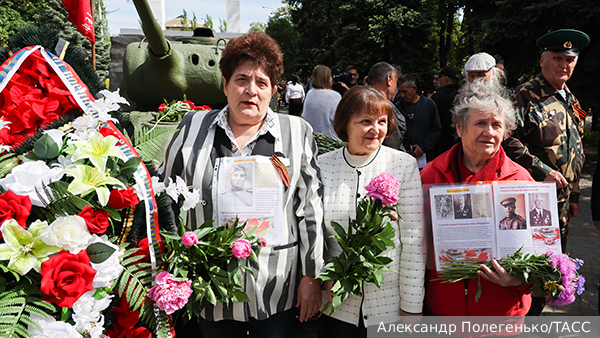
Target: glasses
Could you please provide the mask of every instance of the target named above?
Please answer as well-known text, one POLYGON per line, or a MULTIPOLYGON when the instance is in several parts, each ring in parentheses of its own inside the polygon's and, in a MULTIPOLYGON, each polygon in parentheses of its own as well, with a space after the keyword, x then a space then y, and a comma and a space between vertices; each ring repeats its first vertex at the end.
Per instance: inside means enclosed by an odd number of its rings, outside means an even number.
POLYGON ((352 77, 357 77, 360 75, 357 73, 351 73, 352 75, 352 77))

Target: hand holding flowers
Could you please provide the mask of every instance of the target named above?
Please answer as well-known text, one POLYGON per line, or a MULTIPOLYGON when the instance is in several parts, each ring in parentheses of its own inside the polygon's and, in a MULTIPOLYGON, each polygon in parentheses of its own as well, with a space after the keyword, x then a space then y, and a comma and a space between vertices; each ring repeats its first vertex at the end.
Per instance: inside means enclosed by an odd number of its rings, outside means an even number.
MULTIPOLYGON (((331 298, 332 312, 336 310, 349 295, 362 296, 362 282, 370 282, 379 287, 384 279, 383 272, 393 271, 386 267, 393 260, 382 254, 389 248, 395 248, 394 242, 395 230, 391 223, 399 218, 396 211, 399 189, 399 182, 394 176, 388 173, 383 173, 373 179, 365 188, 368 191, 365 198, 361 199, 357 204, 356 219, 349 219, 348 228, 344 229, 340 224, 332 221, 331 224, 337 235, 333 237, 339 244, 342 250, 341 254, 337 257, 329 257, 323 273, 316 277, 326 282, 326 286, 332 285, 331 290, 333 294, 331 298)), ((328 303, 322 311, 326 311, 330 304, 328 303)))
MULTIPOLYGON (((523 254, 520 249, 513 254, 498 260, 496 264, 489 261, 459 261, 453 259, 443 263, 444 271, 440 273, 444 282, 458 282, 462 280, 479 277, 482 269, 486 271, 499 270, 504 270, 524 284, 531 284, 533 290, 536 294, 545 296, 551 305, 563 306, 575 302, 575 294, 580 295, 585 291, 585 277, 576 271, 583 265, 583 260, 576 258, 574 259, 565 254, 556 254, 549 250, 546 254, 540 255, 523 254)), ((480 283, 474 300, 478 300, 482 291, 480 283)))

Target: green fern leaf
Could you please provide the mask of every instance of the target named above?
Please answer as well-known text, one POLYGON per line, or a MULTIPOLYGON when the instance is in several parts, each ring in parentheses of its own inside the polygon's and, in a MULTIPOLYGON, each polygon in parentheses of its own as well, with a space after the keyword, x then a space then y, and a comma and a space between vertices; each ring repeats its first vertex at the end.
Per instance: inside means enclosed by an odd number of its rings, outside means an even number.
POLYGON ((45 207, 38 211, 44 219, 51 223, 59 217, 78 214, 81 210, 87 206, 93 206, 86 200, 78 196, 71 194, 64 185, 57 183, 51 183, 51 184, 42 188, 43 194, 37 191, 37 193, 45 207))
POLYGON ((156 127, 152 129, 145 127, 141 127, 135 134, 135 149, 145 162, 153 161, 154 159, 162 157, 166 147, 172 137, 178 130, 173 128, 161 127, 156 127))
POLYGON ((53 305, 39 298, 40 290, 26 285, 20 285, 7 291, 0 293, 0 337, 14 338, 29 337, 32 335, 27 328, 31 327, 39 331, 42 329, 31 317, 32 314, 47 319, 51 316, 48 315, 56 311, 53 305))

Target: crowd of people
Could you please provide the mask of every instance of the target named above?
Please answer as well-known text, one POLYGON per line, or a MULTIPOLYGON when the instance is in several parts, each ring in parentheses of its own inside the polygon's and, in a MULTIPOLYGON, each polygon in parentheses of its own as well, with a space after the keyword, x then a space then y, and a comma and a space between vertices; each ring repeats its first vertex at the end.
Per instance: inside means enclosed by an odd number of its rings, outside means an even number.
MULTIPOLYGON (((368 282, 363 285, 362 297, 350 296, 330 316, 327 312, 319 320, 319 336, 365 337, 370 318, 374 316, 462 316, 466 315, 517 316, 541 313, 544 298, 532 300, 531 288, 496 264, 493 270, 483 266, 480 272, 482 293, 476 302, 477 279, 454 283, 440 283, 433 259, 433 239, 427 229, 428 204, 423 186, 435 184, 469 184, 480 181, 548 181, 556 183, 563 250, 566 251, 569 217, 577 217, 579 190, 578 181, 583 162, 581 138, 585 114, 566 85, 576 65, 578 54, 590 41, 586 34, 575 30, 561 30, 548 33, 539 39, 541 73, 534 79, 510 91, 503 86, 503 71, 495 58, 485 52, 472 55, 464 66, 465 75, 454 66, 444 66, 433 78, 440 86, 431 98, 420 93, 414 76, 402 73, 400 67, 381 62, 372 66, 362 85, 355 67, 346 68, 352 79, 341 94, 334 90, 331 68, 318 64, 313 70, 310 89, 306 94, 297 76, 282 91, 283 56, 277 43, 265 34, 252 32, 231 40, 226 46, 219 64, 228 105, 220 110, 190 112, 185 116, 167 149, 163 169, 165 178, 179 176, 200 192, 201 206, 187 212, 186 223, 191 228, 216 217, 219 208, 214 197, 218 192, 215 172, 221 159, 240 157, 276 157, 282 160, 288 181, 282 189, 282 223, 274 225, 280 229, 281 243, 264 247, 258 256, 259 265, 247 264, 254 274, 243 282, 251 301, 206 307, 197 322, 203 337, 291 337, 295 321, 306 321, 322 310, 333 283, 322 283, 315 277, 322 271, 325 259, 339 255, 339 247, 333 238, 332 220, 347 228, 349 218, 355 218, 357 201, 366 194, 365 187, 372 178, 384 172, 394 175, 400 182, 397 211, 400 217, 393 222, 395 248, 387 253, 392 260, 389 267, 398 273, 386 273, 380 288, 368 282), (312 131, 341 139, 346 146, 325 154, 319 154, 312 131), (289 105, 289 114, 276 114, 269 109, 270 99, 277 91, 289 105)), ((508 218, 515 201, 505 200, 508 218)), ((471 211, 463 204, 455 212, 464 214, 471 211)))

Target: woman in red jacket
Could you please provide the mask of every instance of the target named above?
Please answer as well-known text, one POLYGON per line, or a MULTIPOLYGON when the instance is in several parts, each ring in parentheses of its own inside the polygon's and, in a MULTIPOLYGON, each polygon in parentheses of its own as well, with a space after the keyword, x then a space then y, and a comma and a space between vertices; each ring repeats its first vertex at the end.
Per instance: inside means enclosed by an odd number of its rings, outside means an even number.
MULTIPOLYGON (((510 101, 497 91, 485 86, 472 86, 470 90, 460 92, 456 99, 452 117, 461 142, 426 165, 421 172, 422 184, 427 188, 434 184, 462 183, 467 184, 479 181, 501 181, 516 180, 535 181, 525 169, 508 158, 501 146, 502 141, 515 127, 515 113, 510 101)), ((522 284, 517 278, 509 274, 495 262, 493 271, 484 266, 480 271, 482 291, 481 297, 476 302, 477 278, 455 283, 441 283, 435 268, 433 249, 433 240, 429 238, 429 250, 426 280, 426 305, 429 314, 441 316, 525 316, 531 305, 530 286, 522 284)))

